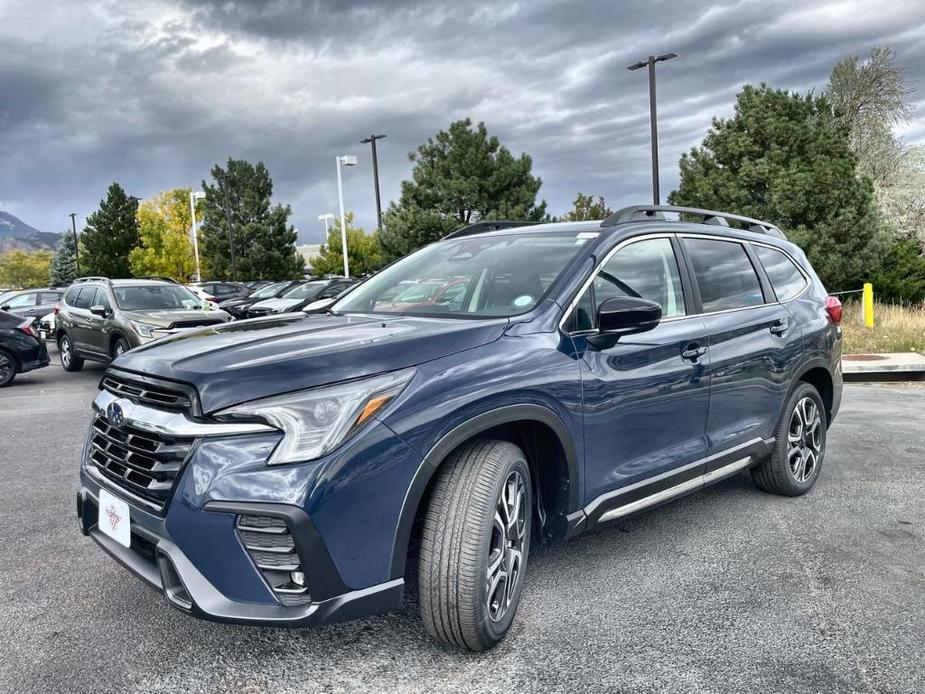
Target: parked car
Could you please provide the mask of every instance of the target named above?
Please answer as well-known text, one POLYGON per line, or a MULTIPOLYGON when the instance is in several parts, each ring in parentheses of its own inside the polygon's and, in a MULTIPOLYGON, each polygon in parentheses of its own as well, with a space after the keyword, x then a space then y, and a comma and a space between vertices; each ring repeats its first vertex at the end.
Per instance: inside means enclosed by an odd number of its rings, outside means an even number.
POLYGON ((291 289, 299 285, 304 283, 304 280, 289 280, 273 283, 255 291, 246 298, 234 299, 224 301, 219 304, 220 308, 236 318, 246 318, 248 309, 254 304, 260 301, 280 297, 291 289))
POLYGON ((226 300, 244 298, 250 295, 252 291, 249 287, 242 283, 232 282, 223 282, 214 281, 195 283, 186 286, 197 294, 201 291, 201 295, 209 301, 218 304, 226 300))
POLYGON ((544 539, 569 537, 748 470, 760 489, 792 497, 810 491, 823 466, 828 427, 838 412, 842 389, 840 303, 828 294, 801 250, 771 224, 720 212, 641 205, 618 211, 602 222, 557 223, 487 230, 483 224, 461 230, 398 261, 343 296, 323 315, 292 314, 187 333, 133 350, 107 371, 93 408, 95 414, 81 466, 78 506, 82 529, 126 567, 163 592, 170 604, 197 617, 229 622, 304 626, 399 608, 409 562, 414 562, 424 628, 439 641, 477 651, 491 647, 508 633, 520 602, 532 547, 544 539), (467 278, 462 300, 385 310, 394 289, 437 278, 467 278))
POLYGON ((65 293, 57 316, 56 335, 62 367, 67 371, 80 371, 86 359, 107 362, 119 357, 128 350, 161 337, 194 327, 219 325, 231 319, 226 312, 218 310, 203 310, 200 299, 184 287, 174 282, 161 280, 112 280, 105 278, 91 277, 77 280, 65 293))
POLYGON ((7 292, 0 297, 0 310, 31 318, 42 318, 54 312, 64 293, 65 289, 48 287, 7 292))
POLYGON ((255 291, 273 283, 273 281, 269 280, 256 280, 250 281, 244 283, 251 291, 255 291))
POLYGON ((8 386, 13 382, 17 374, 45 367, 50 363, 46 346, 32 326, 33 320, 16 314, 0 310, 0 387, 8 386))
POLYGON ((405 284, 397 286, 396 290, 380 297, 375 309, 397 313, 408 312, 417 312, 439 306, 452 307, 455 303, 463 301, 469 281, 467 277, 453 279, 429 279, 424 281, 405 284))
POLYGON ((278 298, 261 300, 249 308, 246 315, 250 318, 301 310, 308 305, 316 301, 327 299, 334 299, 350 287, 356 284, 357 280, 346 278, 330 280, 321 280, 309 281, 291 288, 288 292, 278 298))

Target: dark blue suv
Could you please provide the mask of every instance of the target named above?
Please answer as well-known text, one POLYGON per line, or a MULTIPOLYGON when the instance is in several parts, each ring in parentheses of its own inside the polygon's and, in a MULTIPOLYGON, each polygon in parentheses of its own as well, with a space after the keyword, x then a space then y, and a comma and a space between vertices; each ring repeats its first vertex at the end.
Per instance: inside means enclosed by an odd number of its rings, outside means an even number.
POLYGON ((748 469, 762 490, 796 496, 811 489, 822 467, 827 431, 842 397, 840 304, 828 295, 802 252, 770 224, 723 213, 666 207, 629 207, 602 221, 524 226, 496 223, 468 227, 399 261, 361 284, 321 315, 293 314, 196 329, 138 347, 117 359, 102 378, 82 459, 78 511, 84 533, 179 608, 201 618, 260 625, 305 626, 393 609, 402 602, 406 576, 415 576, 424 626, 436 639, 473 650, 489 648, 504 637, 517 611, 531 546, 540 540, 569 537, 748 469))

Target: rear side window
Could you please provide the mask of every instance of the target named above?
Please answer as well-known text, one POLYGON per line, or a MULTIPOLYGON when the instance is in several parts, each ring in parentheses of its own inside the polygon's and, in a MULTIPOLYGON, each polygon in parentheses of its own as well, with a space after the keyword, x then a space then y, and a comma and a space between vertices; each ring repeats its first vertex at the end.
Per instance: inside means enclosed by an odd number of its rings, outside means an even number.
POLYGON ((79 287, 72 287, 65 292, 63 299, 64 303, 71 306, 75 305, 77 297, 79 293, 80 289, 79 287))
POLYGON ((805 277, 787 255, 780 251, 769 247, 753 246, 768 277, 779 301, 787 301, 797 296, 807 284, 805 277))
POLYGON ((761 305, 764 301, 759 279, 743 245, 740 242, 685 238, 684 242, 690 258, 693 271, 699 288, 703 312, 712 312, 761 305))
POLYGON ((59 301, 62 293, 56 292, 46 292, 41 294, 39 302, 41 304, 55 303, 59 301))

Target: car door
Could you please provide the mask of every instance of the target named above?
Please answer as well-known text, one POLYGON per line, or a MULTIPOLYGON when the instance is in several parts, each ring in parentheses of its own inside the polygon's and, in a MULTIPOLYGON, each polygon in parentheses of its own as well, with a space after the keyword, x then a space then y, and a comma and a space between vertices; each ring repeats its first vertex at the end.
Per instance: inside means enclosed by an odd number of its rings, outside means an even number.
POLYGON ((87 349, 100 354, 111 354, 111 323, 113 314, 111 301, 104 288, 98 286, 91 298, 88 312, 86 329, 87 349), (91 310, 98 307, 102 307, 105 311, 105 315, 97 315, 91 310))
POLYGON ((96 295, 96 286, 82 286, 69 304, 69 323, 67 330, 74 348, 80 351, 96 351, 90 342, 91 315, 89 310, 96 295))
POLYGON ((707 333, 702 319, 693 314, 689 294, 689 279, 678 256, 677 242, 670 233, 630 240, 612 251, 576 304, 569 327, 579 359, 582 379, 586 465, 586 499, 600 515, 608 504, 625 503, 628 486, 645 496, 657 482, 669 486, 699 476, 706 448, 705 433, 709 396, 707 333), (595 312, 604 300, 623 296, 642 297, 660 303, 663 319, 654 329, 595 345, 595 312))
POLYGON ((10 299, 3 305, 2 309, 18 315, 25 315, 35 307, 38 295, 38 292, 26 292, 17 295, 10 299))
POLYGON ((785 306, 777 301, 750 245, 737 239, 690 235, 682 239, 684 252, 692 272, 694 288, 707 327, 710 358, 710 409, 707 421, 707 443, 711 456, 761 445, 761 441, 771 439, 802 350, 801 330, 785 306))

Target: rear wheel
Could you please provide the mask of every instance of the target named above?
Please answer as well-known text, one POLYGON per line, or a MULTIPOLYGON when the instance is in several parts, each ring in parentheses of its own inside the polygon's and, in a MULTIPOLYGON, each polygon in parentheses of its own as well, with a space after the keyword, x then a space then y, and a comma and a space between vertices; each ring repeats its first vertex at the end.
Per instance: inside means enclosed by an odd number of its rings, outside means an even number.
POLYGON ((431 636, 444 643, 477 651, 491 648, 505 636, 513 621, 522 592, 529 552, 532 510, 532 493, 529 467, 521 450, 509 442, 485 440, 472 443, 453 454, 439 470, 424 521, 419 562, 419 580, 421 615, 426 629, 431 636))
POLYGON ((4 387, 9 385, 14 381, 17 371, 17 366, 14 357, 5 351, 0 350, 0 387, 4 387))
POLYGON ((800 383, 791 394, 778 424, 773 452, 762 464, 752 470, 753 479, 763 490, 781 495, 796 496, 806 493, 814 484, 819 476, 825 452, 826 436, 826 418, 823 401, 815 388, 807 383, 800 383))
POLYGON ((58 342, 59 356, 62 367, 65 371, 72 372, 80 371, 83 367, 84 363, 84 359, 74 354, 73 347, 69 336, 63 333, 58 342))

